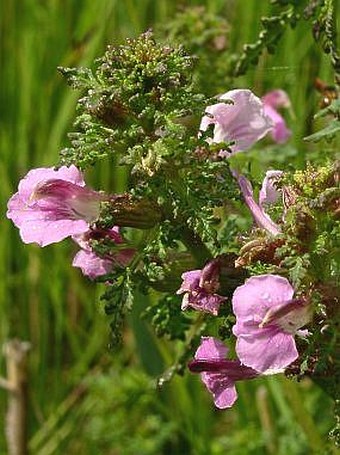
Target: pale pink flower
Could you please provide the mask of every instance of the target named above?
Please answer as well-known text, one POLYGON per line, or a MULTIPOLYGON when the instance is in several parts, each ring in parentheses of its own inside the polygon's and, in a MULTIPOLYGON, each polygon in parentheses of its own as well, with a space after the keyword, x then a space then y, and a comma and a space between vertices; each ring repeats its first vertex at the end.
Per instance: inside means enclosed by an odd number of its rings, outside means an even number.
POLYGON ((31 170, 19 183, 18 192, 12 196, 8 203, 7 217, 19 228, 22 240, 26 243, 37 242, 41 247, 53 243, 58 242, 69 236, 80 234, 88 230, 90 223, 96 220, 99 215, 100 201, 104 199, 102 195, 86 187, 82 174, 74 165, 68 167, 64 166, 56 170, 52 168, 39 168, 31 170))
POLYGON ((220 101, 227 101, 217 103, 206 108, 206 113, 201 120, 200 131, 206 131, 210 124, 214 125, 212 142, 217 143, 234 141, 236 143, 229 148, 233 152, 242 151, 246 150, 263 137, 273 128, 273 124, 270 118, 266 115, 262 101, 249 90, 245 89, 237 89, 226 92, 217 99, 220 101), (226 102, 231 100, 231 104, 226 102))
POLYGON ((243 364, 259 372, 274 373, 279 372, 297 359, 298 353, 295 343, 294 336, 298 330, 309 322, 311 316, 310 305, 300 299, 293 299, 294 289, 286 278, 280 276, 268 274, 251 277, 241 286, 235 290, 232 300, 233 310, 236 317, 236 323, 233 328, 233 333, 237 337, 236 350, 237 356, 243 364))

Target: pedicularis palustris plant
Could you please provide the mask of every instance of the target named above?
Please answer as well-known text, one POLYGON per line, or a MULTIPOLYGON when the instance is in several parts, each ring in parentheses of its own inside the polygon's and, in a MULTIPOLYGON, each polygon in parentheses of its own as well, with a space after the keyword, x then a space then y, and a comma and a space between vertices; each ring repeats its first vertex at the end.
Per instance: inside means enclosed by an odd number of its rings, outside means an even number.
MULTIPOLYGON (((267 170, 259 192, 255 191, 238 158, 261 141, 284 143, 292 136, 279 110, 290 105, 290 99, 282 89, 275 89, 259 97, 247 89, 230 89, 212 98, 199 93, 193 79, 193 61, 182 48, 157 44, 148 32, 122 46, 109 47, 103 57, 96 61, 94 68, 60 69, 70 85, 81 92, 74 132, 69 134, 70 147, 61 151, 59 164, 54 168, 33 169, 21 180, 18 191, 8 202, 8 216, 20 230, 23 241, 44 246, 70 237, 80 247, 72 263, 91 279, 104 283, 106 290, 102 297, 112 330, 112 344, 120 340, 125 316, 140 293, 152 294, 152 302, 143 312, 159 336, 182 341, 182 348, 169 375, 187 368, 200 375, 218 408, 229 408, 237 398, 235 382, 280 373, 300 378, 307 375, 322 386, 334 399, 338 400, 340 368, 339 360, 340 280, 340 163, 331 158, 321 166, 309 165, 302 171, 267 170), (112 194, 106 189, 94 190, 85 184, 83 172, 100 161, 122 167, 129 176, 125 193, 112 194), (229 358, 227 344, 235 344, 235 358, 229 358)), ((267 23, 267 33, 255 47, 248 47, 238 64, 238 71, 247 67, 264 46, 263 41, 276 36, 267 23)), ((317 137, 336 133, 339 121, 339 102, 336 98, 321 114, 329 117, 332 131, 324 129, 317 137)), ((284 2, 289 8, 280 23, 282 27, 296 19, 299 7, 293 2, 284 2)), ((330 52, 337 72, 337 52, 331 47, 330 52)), ((319 10, 308 10, 310 15, 325 14, 321 4, 319 10)))

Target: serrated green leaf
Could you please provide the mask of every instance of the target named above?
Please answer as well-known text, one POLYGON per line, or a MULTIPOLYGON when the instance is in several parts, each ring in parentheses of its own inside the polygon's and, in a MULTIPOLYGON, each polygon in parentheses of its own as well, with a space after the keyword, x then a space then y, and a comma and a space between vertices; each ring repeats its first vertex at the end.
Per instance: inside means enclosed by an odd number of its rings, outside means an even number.
POLYGON ((319 131, 311 135, 304 138, 305 141, 316 142, 317 142, 324 139, 328 140, 333 139, 336 134, 340 131, 340 121, 335 119, 330 122, 326 127, 319 131))

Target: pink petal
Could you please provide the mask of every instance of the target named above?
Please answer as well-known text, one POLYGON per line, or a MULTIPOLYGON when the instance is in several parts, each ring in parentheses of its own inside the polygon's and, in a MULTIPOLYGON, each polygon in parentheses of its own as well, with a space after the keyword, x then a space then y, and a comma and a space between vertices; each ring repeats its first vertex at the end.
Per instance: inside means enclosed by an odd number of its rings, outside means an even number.
POLYGON ((180 288, 176 292, 177 294, 181 294, 186 292, 190 292, 197 289, 199 286, 199 282, 201 274, 201 270, 191 270, 193 271, 184 272, 181 276, 183 283, 182 283, 180 288))
POLYGON ((20 227, 20 235, 24 243, 36 243, 43 247, 60 241, 71 235, 76 235, 85 232, 88 228, 88 224, 82 220, 52 220, 50 221, 35 218, 31 220, 26 220, 20 227))
POLYGON ((261 98, 264 104, 272 107, 275 109, 277 109, 281 107, 288 108, 291 106, 291 103, 288 95, 284 90, 280 89, 275 89, 267 93, 261 98))
POLYGON ((100 258, 95 253, 88 251, 80 250, 75 256, 73 260, 72 265, 81 269, 82 273, 92 279, 104 275, 108 273, 112 270, 113 265, 112 261, 100 258))
MULTIPOLYGON (((238 287, 234 292, 232 300, 233 311, 236 316, 236 323, 233 328, 233 333, 237 336, 246 335, 254 330, 256 330, 269 309, 292 299, 294 293, 294 289, 286 278, 280 276, 268 274, 269 275, 261 275, 252 277, 247 280, 244 285, 238 287)), ((266 329, 260 329, 263 336, 266 336, 266 329)))
POLYGON ((31 170, 19 183, 18 192, 12 196, 8 202, 8 206, 7 217, 13 221, 16 226, 20 229, 20 234, 24 243, 30 243, 35 242, 42 246, 57 242, 71 235, 75 235, 85 232, 88 228, 88 224, 84 220, 62 219, 56 216, 58 206, 53 206, 52 202, 48 208, 43 200, 36 202, 32 196, 36 187, 47 180, 54 179, 61 179, 81 187, 85 185, 81 172, 74 166, 68 167, 64 166, 57 170, 53 168, 40 168, 31 170))
POLYGON ((30 170, 24 178, 20 182, 18 187, 18 191, 22 198, 29 200, 34 189, 37 185, 47 180, 52 179, 60 179, 65 180, 80 186, 85 186, 82 173, 73 165, 69 167, 63 166, 57 170, 53 168, 39 168, 30 170))
POLYGON ((236 89, 228 92, 219 97, 219 100, 231 100, 234 104, 218 103, 207 108, 206 112, 210 114, 203 117, 200 127, 200 131, 205 131, 209 124, 214 124, 213 143, 236 141, 231 148, 234 152, 248 149, 257 141, 266 135, 272 129, 273 125, 271 120, 265 113, 262 101, 249 90, 243 89, 236 89))
POLYGON ((205 360, 205 359, 209 360, 214 359, 218 360, 225 359, 228 353, 228 348, 224 343, 217 339, 213 337, 201 337, 201 343, 195 354, 195 359, 205 360))
POLYGON ((226 375, 217 373, 209 373, 205 372, 201 374, 201 378, 208 390, 212 393, 215 405, 220 409, 230 408, 235 402, 237 398, 237 394, 234 382, 229 379, 226 375))
POLYGON ((264 110, 265 114, 272 120, 274 126, 271 132, 272 137, 275 142, 279 143, 283 143, 288 140, 292 133, 287 127, 284 118, 272 107, 268 105, 264 105, 264 110))
POLYGON ((261 330, 256 334, 245 336, 239 336, 236 345, 236 351, 239 358, 243 364, 260 372, 264 372, 269 370, 273 374, 283 369, 292 363, 298 356, 298 354, 293 336, 280 331, 279 329, 272 329, 270 335, 265 337, 261 336, 261 330))
POLYGON ((204 291, 201 291, 194 295, 188 294, 185 300, 185 307, 190 306, 196 310, 205 312, 210 313, 216 316, 222 303, 227 299, 217 294, 209 294, 204 291))
POLYGON ((254 276, 246 280, 245 284, 237 288, 234 293, 232 300, 233 310, 236 316, 239 318, 252 320, 256 314, 262 320, 269 308, 274 307, 284 302, 291 300, 294 294, 294 289, 286 278, 276 275, 268 274, 266 275, 262 275, 254 276))

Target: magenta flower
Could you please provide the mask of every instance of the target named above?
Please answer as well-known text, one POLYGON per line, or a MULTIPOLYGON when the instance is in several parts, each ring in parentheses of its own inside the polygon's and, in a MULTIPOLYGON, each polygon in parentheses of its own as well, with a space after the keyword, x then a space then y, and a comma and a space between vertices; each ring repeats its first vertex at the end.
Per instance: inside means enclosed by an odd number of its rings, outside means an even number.
POLYGON ((124 267, 128 265, 136 251, 131 248, 125 248, 104 257, 98 256, 93 250, 91 246, 91 240, 107 239, 117 244, 122 244, 124 241, 119 232, 119 227, 116 226, 111 229, 105 231, 96 229, 87 231, 85 234, 77 235, 72 237, 75 242, 78 243, 81 249, 75 256, 72 263, 73 266, 80 268, 83 274, 91 279, 110 273, 115 267, 124 267))
POLYGON ((236 381, 247 379, 251 379, 256 377, 260 374, 251 368, 241 364, 239 360, 230 360, 226 359, 228 352, 228 348, 220 341, 213 337, 202 337, 200 345, 195 354, 195 360, 189 363, 189 368, 192 372, 201 373, 201 378, 208 390, 213 396, 216 407, 223 409, 231 407, 237 399, 237 394, 235 386, 236 381))
POLYGON ((243 89, 236 89, 227 92, 219 97, 219 100, 231 101, 232 105, 222 102, 206 107, 206 115, 202 118, 200 126, 200 131, 206 131, 209 125, 214 125, 212 142, 216 143, 233 141, 236 143, 230 147, 232 152, 242 151, 251 147, 254 143, 262 138, 273 128, 273 124, 270 118, 266 115, 262 101, 249 90, 243 89))
POLYGON ((219 267, 215 261, 211 261, 201 270, 194 270, 186 272, 182 274, 183 283, 177 292, 177 294, 184 294, 181 309, 186 310, 189 306, 197 310, 210 313, 214 315, 217 315, 221 304, 226 300, 226 297, 221 296, 216 293, 219 287, 218 274, 219 276, 219 267))
POLYGON ((19 228, 21 237, 24 243, 38 243, 41 247, 60 241, 69 236, 80 234, 87 231, 91 222, 95 221, 99 215, 100 203, 103 199, 102 195, 86 187, 82 174, 74 165, 68 167, 64 166, 57 170, 50 168, 39 168, 31 170, 19 183, 18 192, 12 196, 8 203, 7 217, 19 228))
POLYGON ((267 116, 272 120, 274 126, 271 131, 271 135, 274 141, 278 143, 283 143, 288 140, 292 133, 287 127, 284 119, 277 110, 282 107, 288 108, 291 104, 287 93, 279 89, 277 89, 269 92, 261 98, 264 104, 264 111, 267 116))
POLYGON ((235 290, 232 301, 233 309, 236 316, 236 323, 233 328, 233 333, 237 337, 236 350, 238 357, 243 364, 260 372, 274 373, 279 372, 293 362, 298 356, 294 336, 300 328, 310 321, 310 306, 300 299, 293 299, 294 289, 285 277, 267 274, 249 278, 244 285, 240 286, 235 290))
MULTIPOLYGON (((233 173, 238 182, 240 188, 245 202, 249 209, 256 223, 260 228, 264 229, 272 235, 274 236, 279 235, 281 231, 279 227, 266 213, 261 205, 256 202, 254 197, 252 185, 248 179, 234 171, 233 173)), ((270 191, 268 187, 269 183, 264 183, 262 191, 262 201, 265 201, 266 192, 270 191)))

